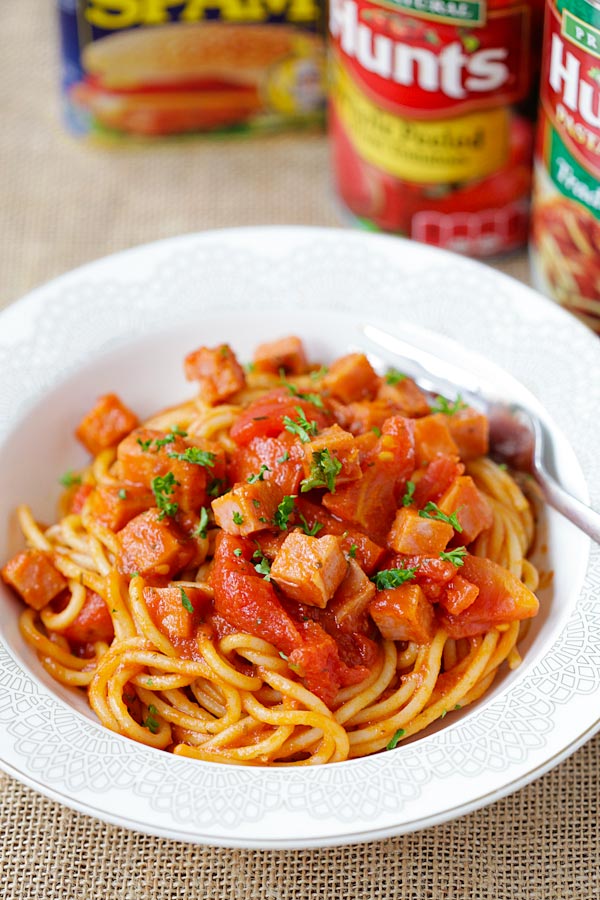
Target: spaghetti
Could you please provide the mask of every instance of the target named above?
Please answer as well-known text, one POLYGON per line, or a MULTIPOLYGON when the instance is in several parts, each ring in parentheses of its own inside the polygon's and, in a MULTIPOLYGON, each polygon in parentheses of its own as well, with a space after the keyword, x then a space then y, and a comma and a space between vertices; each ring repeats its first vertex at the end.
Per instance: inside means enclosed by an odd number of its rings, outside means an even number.
POLYGON ((537 572, 526 557, 535 535, 531 507, 513 477, 487 457, 486 418, 457 400, 431 399, 399 371, 379 376, 362 354, 350 354, 319 370, 308 365, 299 339, 287 338, 259 348, 248 371, 242 370, 229 346, 200 349, 186 358, 186 375, 200 386, 198 396, 149 419, 143 426, 115 395, 105 395, 81 422, 76 433, 95 458, 81 474, 68 473, 59 522, 46 527, 36 522, 28 506, 17 511, 27 547, 5 565, 1 575, 26 602, 19 628, 46 670, 60 683, 86 691, 92 709, 104 726, 141 743, 182 756, 239 765, 313 765, 359 757, 394 747, 452 711, 470 704, 488 690, 502 664, 519 665, 517 644, 523 621, 537 613, 537 572))

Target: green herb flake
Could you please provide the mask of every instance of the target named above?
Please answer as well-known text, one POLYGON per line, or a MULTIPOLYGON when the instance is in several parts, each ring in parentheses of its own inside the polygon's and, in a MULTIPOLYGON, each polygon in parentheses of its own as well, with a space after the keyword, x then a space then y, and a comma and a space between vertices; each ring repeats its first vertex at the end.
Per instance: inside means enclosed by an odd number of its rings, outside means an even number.
POLYGON ((397 568, 381 570, 372 576, 371 580, 376 586, 378 590, 386 590, 395 588, 407 582, 415 579, 418 566, 411 568, 397 568))
POLYGON ((325 376, 329 371, 328 367, 323 365, 318 369, 310 373, 310 378, 313 382, 319 380, 325 376))
POLYGON ((296 495, 285 495, 283 499, 279 504, 275 513, 273 523, 283 531, 287 530, 290 516, 294 513, 296 495))
POLYGON ((173 517, 177 514, 179 507, 178 503, 169 501, 168 497, 172 495, 179 483, 171 471, 164 476, 158 476, 151 480, 151 488, 154 494, 157 507, 160 510, 159 521, 162 521, 166 516, 173 517))
POLYGON ((376 426, 373 426, 371 430, 379 439, 382 435, 382 432, 380 428, 376 426))
POLYGON ((118 498, 121 500, 125 500, 127 497, 127 491, 124 489, 120 489, 118 492, 118 498))
POLYGON ((335 480, 342 468, 342 462, 335 457, 331 455, 330 450, 326 448, 320 451, 313 452, 310 473, 309 477, 302 480, 301 485, 301 491, 302 493, 312 490, 313 488, 326 487, 330 492, 335 493, 335 480))
POLYGON ((390 750, 395 749, 399 742, 405 735, 405 729, 400 728, 396 731, 391 739, 386 746, 386 750, 390 750))
POLYGON ((402 503, 403 507, 407 507, 412 504, 416 485, 413 481, 408 481, 406 484, 406 488, 405 493, 402 499, 402 503))
POLYGON ((146 717, 142 723, 143 727, 146 727, 153 734, 157 734, 159 730, 159 722, 156 716, 158 712, 156 707, 151 703, 148 707, 148 713, 146 717))
POLYGON ((284 660, 287 662, 288 661, 288 657, 283 651, 279 651, 279 656, 284 660))
POLYGON ((457 532, 461 533, 463 529, 458 520, 457 515, 458 510, 455 510, 452 514, 448 515, 441 511, 436 503, 431 501, 426 504, 424 509, 418 511, 420 517, 441 521, 451 525, 457 532))
POLYGON ((299 517, 300 518, 301 526, 304 533, 309 536, 316 536, 320 530, 324 527, 322 523, 316 522, 310 527, 308 523, 304 516, 301 513, 299 517))
POLYGON ((183 587, 180 587, 181 601, 182 605, 187 612, 191 614, 194 612, 194 608, 186 592, 183 587))
POLYGON ((202 507, 200 511, 200 515, 199 522, 197 526, 193 532, 193 537, 199 537, 206 540, 207 534, 207 527, 209 522, 208 511, 206 507, 202 507))
POLYGON ((307 420, 302 408, 298 406, 295 409, 298 415, 298 419, 296 422, 288 416, 283 416, 283 422, 285 430, 299 437, 302 443, 309 443, 312 436, 317 435, 318 427, 316 422, 307 420))
POLYGON ((192 464, 202 466, 206 468, 212 468, 215 464, 216 454, 212 452, 203 450, 197 447, 189 447, 182 453, 172 451, 168 453, 168 457, 192 464))
POLYGON ((353 543, 350 548, 348 554, 349 558, 355 559, 356 558, 357 548, 358 550, 357 545, 353 543))
POLYGON ((458 703, 454 706, 454 710, 460 710, 462 708, 461 704, 458 703))
POLYGON ((242 555, 242 549, 240 548, 235 548, 233 552, 236 557, 241 557, 242 555))
POLYGON ((216 478, 211 480, 208 484, 207 489, 207 494, 211 497, 218 497, 225 483, 225 479, 216 478))
POLYGON ((153 441, 155 449, 158 450, 174 442, 176 438, 176 434, 172 433, 165 437, 156 439, 153 441))
POLYGON ((394 368, 387 371, 385 376, 385 380, 388 385, 395 385, 407 379, 407 375, 394 368))
POLYGON ((505 471, 505 473, 508 469, 508 467, 507 463, 502 462, 497 464, 497 467, 503 471, 505 471))
POLYGON ((254 362, 248 362, 244 365, 244 369, 249 373, 253 373, 255 371, 256 367, 256 366, 254 362))
POLYGON ((264 556, 263 556, 261 551, 257 551, 253 554, 253 558, 256 558, 258 552, 261 558, 260 558, 259 562, 254 565, 254 569, 258 574, 263 575, 265 581, 269 582, 271 580, 270 571, 271 567, 268 559, 264 556))
POLYGON ((264 481, 264 476, 265 472, 271 472, 270 468, 265 464, 262 464, 258 473, 252 474, 247 478, 247 484, 253 484, 259 481, 264 481))
POLYGON ((152 443, 153 443, 153 438, 143 441, 139 438, 138 437, 137 442, 137 443, 141 448, 143 452, 148 452, 152 443))
POLYGON ((232 517, 234 524, 239 525, 243 524, 244 520, 243 516, 239 511, 235 511, 232 517))
POLYGON ((58 479, 60 484, 65 487, 68 488, 81 484, 81 476, 75 474, 72 470, 68 470, 58 479))
POLYGON ((313 393, 304 393, 300 391, 298 387, 286 380, 285 375, 285 370, 281 368, 279 372, 281 384, 287 389, 292 396, 297 397, 311 403, 321 409, 323 409, 323 401, 320 395, 313 393))
POLYGON ((284 451, 286 452, 280 457, 276 460, 278 464, 282 464, 290 459, 290 456, 288 451, 284 451))
POLYGON ((467 404, 463 402, 461 395, 458 394, 455 401, 450 401, 439 395, 435 399, 434 403, 431 409, 431 414, 440 413, 447 415, 453 415, 460 410, 467 408, 467 404))
POLYGON ((446 717, 448 710, 444 709, 441 714, 440 717, 440 719, 444 719, 446 717))
POLYGON ((449 551, 442 551, 440 554, 440 559, 447 561, 459 567, 464 565, 464 558, 467 552, 465 547, 462 546, 449 551))

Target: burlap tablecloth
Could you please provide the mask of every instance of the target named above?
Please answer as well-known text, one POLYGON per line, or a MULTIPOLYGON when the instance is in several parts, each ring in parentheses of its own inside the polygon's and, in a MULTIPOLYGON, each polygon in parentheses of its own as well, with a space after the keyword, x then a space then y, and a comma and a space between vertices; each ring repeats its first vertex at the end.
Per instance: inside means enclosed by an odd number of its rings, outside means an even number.
MULTIPOLYGON (((0 773, 0 897, 45 900, 77 900, 106 897, 152 900, 237 897, 243 900, 333 900, 339 896, 350 898, 437 900, 591 900, 600 896, 600 838, 598 829, 600 738, 595 739, 543 779, 490 807, 455 821, 414 835, 343 849, 295 852, 234 851, 195 847, 145 836, 103 824, 55 804, 0 773)), ((233 225, 292 223, 339 226, 330 186, 326 141, 319 135, 274 137, 252 142, 209 141, 150 151, 105 152, 85 148, 64 135, 58 119, 56 37, 52 5, 38 0, 2 0, 0 23, 0 175, 2 186, 0 205, 1 307, 34 286, 80 263, 135 244, 188 231, 233 225)), ((499 268, 527 280, 527 264, 523 254, 502 263, 499 268)))

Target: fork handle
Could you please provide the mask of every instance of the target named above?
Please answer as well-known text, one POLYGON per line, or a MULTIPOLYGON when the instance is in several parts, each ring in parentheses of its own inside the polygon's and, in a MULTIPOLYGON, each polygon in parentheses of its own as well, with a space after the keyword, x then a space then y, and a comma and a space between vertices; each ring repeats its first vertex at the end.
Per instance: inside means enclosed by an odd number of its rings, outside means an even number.
POLYGON ((541 466, 536 464, 534 468, 537 481, 548 504, 560 513, 600 545, 600 514, 586 504, 574 497, 559 485, 551 475, 541 466))

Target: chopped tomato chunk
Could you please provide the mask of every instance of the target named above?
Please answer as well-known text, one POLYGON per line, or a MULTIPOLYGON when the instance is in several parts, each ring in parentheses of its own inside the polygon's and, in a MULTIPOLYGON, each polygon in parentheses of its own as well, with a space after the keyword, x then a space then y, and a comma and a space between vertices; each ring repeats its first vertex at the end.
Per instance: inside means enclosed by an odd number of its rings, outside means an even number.
POLYGON ((198 381, 202 398, 207 404, 212 405, 228 399, 244 387, 246 383, 244 372, 230 346, 225 343, 215 348, 201 347, 191 353, 185 358, 184 367, 186 378, 191 381, 198 381))
POLYGON ((67 587, 67 581, 63 576, 54 566, 48 555, 38 549, 28 549, 18 553, 2 568, 1 573, 3 580, 17 591, 25 602, 35 610, 40 610, 44 607, 67 587))
POLYGON ((74 620, 62 633, 69 641, 82 645, 100 642, 110 643, 115 635, 111 615, 106 603, 100 595, 90 590, 86 590, 86 599, 81 610, 74 620))
POLYGON ((478 588, 479 592, 474 602, 456 616, 449 613, 441 615, 441 623, 451 637, 456 638, 467 637, 482 633, 494 626, 532 617, 538 613, 539 602, 533 593, 514 575, 496 563, 488 559, 466 555, 460 576, 478 588))
POLYGON ((395 588, 379 591, 376 598, 369 606, 369 612, 383 637, 389 640, 401 640, 424 644, 431 641, 435 633, 435 612, 419 585, 407 583, 395 588))
POLYGON ((73 514, 80 514, 88 498, 94 489, 93 485, 89 484, 80 484, 73 494, 70 501, 70 512, 73 514))
POLYGON ((247 483, 238 483, 227 493, 211 502, 216 523, 229 534, 245 536, 272 526, 276 510, 282 499, 282 490, 275 484, 259 480, 251 484, 247 483))
POLYGON ((388 384, 384 379, 377 390, 377 399, 389 403, 393 406, 395 413, 411 418, 417 418, 429 414, 430 407, 425 394, 411 378, 405 378, 392 385, 388 384))
POLYGON ((420 517, 417 511, 409 508, 403 508, 398 510, 387 539, 387 543, 390 548, 401 554, 432 555, 438 554, 444 550, 454 534, 454 530, 452 526, 444 522, 420 517))
POLYGON ((461 541, 466 545, 473 541, 480 533, 493 525, 493 512, 488 501, 469 476, 459 476, 439 500, 438 506, 447 516, 455 512, 462 529, 460 536, 461 541))
POLYGON ((259 398, 248 406, 239 416, 229 432, 231 436, 239 446, 247 446, 256 436, 269 437, 278 437, 285 428, 284 417, 298 422, 300 414, 304 415, 309 422, 315 422, 318 429, 326 427, 329 423, 329 414, 308 401, 291 395, 286 388, 277 388, 259 398))
POLYGON ((479 588, 460 575, 456 574, 447 584, 445 590, 441 595, 439 599, 439 604, 449 613, 453 615, 458 615, 474 603, 479 593, 479 588))
POLYGON ((340 687, 359 683, 367 677, 369 670, 363 666, 350 667, 341 660, 338 646, 334 638, 330 635, 314 621, 310 620, 299 624, 303 639, 302 645, 289 654, 289 664, 298 672, 308 690, 312 691, 329 706, 333 706, 340 687))
POLYGON ((201 586, 193 586, 186 584, 182 586, 172 585, 165 587, 155 587, 145 586, 143 592, 145 602, 155 625, 169 638, 174 641, 191 638, 193 632, 193 628, 198 618, 210 610, 212 603, 211 593, 201 586), (191 612, 188 608, 188 602, 192 608, 191 612))
POLYGON ((446 456, 458 456, 458 448, 452 437, 448 424, 448 416, 442 413, 432 414, 415 420, 414 428, 416 459, 417 465, 421 466, 441 455, 446 456))
POLYGON ((435 502, 451 485, 457 477, 463 474, 465 468, 456 457, 441 455, 429 462, 426 469, 415 472, 413 477, 416 485, 413 500, 414 508, 421 509, 430 501, 435 502))
POLYGON ((290 433, 284 432, 277 437, 254 437, 247 446, 237 448, 232 455, 228 470, 230 483, 243 482, 262 473, 262 479, 279 485, 283 494, 292 495, 298 493, 301 481, 304 476, 303 460, 304 456, 303 445, 290 433))
POLYGON ((380 383, 380 379, 364 354, 352 353, 336 360, 330 367, 322 382, 323 391, 346 404, 356 401, 373 398, 380 383))
POLYGON ((293 335, 275 341, 261 344, 257 348, 254 355, 254 364, 256 371, 277 374, 283 369, 286 373, 297 375, 305 373, 308 367, 307 360, 301 340, 293 335))
POLYGON ((468 407, 457 411, 448 417, 448 425, 452 437, 458 447, 461 460, 468 461, 487 454, 489 449, 489 427, 487 417, 472 407, 468 407))
POLYGON ((108 394, 99 398, 93 408, 83 417, 76 430, 76 436, 89 452, 94 456, 103 450, 115 445, 138 425, 138 419, 132 411, 124 405, 116 394, 108 394))
POLYGON ((319 538, 292 531, 286 538, 271 567, 271 577, 288 596, 309 605, 325 608, 344 578, 348 565, 337 538, 330 534, 319 538))
POLYGON ((155 575, 172 577, 190 563, 196 553, 195 543, 188 537, 174 520, 166 516, 162 519, 158 509, 151 509, 134 518, 118 533, 119 549, 116 560, 119 571, 125 574, 138 573, 145 576, 155 575))

